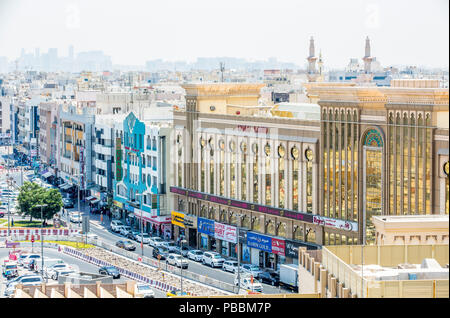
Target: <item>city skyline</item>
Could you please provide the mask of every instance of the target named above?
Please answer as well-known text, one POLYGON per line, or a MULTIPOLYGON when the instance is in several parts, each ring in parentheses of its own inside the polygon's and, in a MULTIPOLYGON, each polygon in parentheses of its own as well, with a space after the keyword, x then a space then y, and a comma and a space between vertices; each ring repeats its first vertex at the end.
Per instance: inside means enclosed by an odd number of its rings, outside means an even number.
POLYGON ((144 65, 146 61, 160 59, 167 61, 179 61, 194 62, 197 58, 226 56, 245 59, 250 61, 265 60, 275 56, 278 61, 297 64, 301 69, 305 66, 309 39, 312 35, 316 42, 316 55, 321 51, 327 68, 344 68, 351 58, 362 59, 364 52, 364 40, 367 35, 371 39, 373 56, 384 66, 409 65, 434 68, 439 67, 448 68, 448 1, 431 1, 425 6, 418 1, 407 2, 397 1, 392 4, 385 1, 374 1, 367 3, 348 1, 337 4, 323 0, 314 4, 302 2, 282 1, 274 8, 268 1, 247 1, 242 4, 235 1, 227 2, 226 6, 216 2, 197 1, 186 4, 174 0, 164 4, 151 2, 143 4, 129 1, 126 6, 114 3, 75 1, 60 1, 51 4, 46 0, 37 3, 26 0, 14 1, 5 0, 0 3, 0 35, 4 40, 0 50, 0 56, 5 56, 12 60, 20 56, 22 47, 29 52, 38 46, 43 53, 49 48, 57 48, 61 56, 67 56, 67 48, 72 44, 77 52, 101 50, 112 59, 114 65, 144 65), (23 25, 11 29, 15 21, 23 21, 23 25))

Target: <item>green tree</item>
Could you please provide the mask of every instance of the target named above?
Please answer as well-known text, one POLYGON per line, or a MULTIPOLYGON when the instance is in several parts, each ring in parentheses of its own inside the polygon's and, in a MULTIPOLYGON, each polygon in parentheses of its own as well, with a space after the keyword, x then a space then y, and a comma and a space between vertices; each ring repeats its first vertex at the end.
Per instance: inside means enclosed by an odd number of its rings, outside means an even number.
POLYGON ((60 211, 61 207, 63 206, 61 193, 56 189, 47 189, 39 186, 38 184, 30 182, 25 182, 23 186, 20 189, 18 200, 18 205, 21 215, 30 216, 30 222, 33 218, 41 218, 41 208, 37 205, 46 204, 47 206, 42 208, 43 216, 45 220, 52 219, 55 214, 60 211))

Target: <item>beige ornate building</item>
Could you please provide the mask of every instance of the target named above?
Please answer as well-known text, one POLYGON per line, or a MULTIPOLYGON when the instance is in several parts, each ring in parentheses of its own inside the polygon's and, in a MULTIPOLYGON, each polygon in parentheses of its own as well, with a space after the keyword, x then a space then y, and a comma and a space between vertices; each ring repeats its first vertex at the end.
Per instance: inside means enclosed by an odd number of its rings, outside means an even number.
MULTIPOLYGON (((264 247, 260 251, 250 248, 248 261, 266 267, 273 267, 294 254, 288 252, 289 246, 322 244, 326 245, 359 244, 363 238, 368 245, 374 243, 375 231, 371 215, 448 214, 449 190, 448 172, 443 171, 448 158, 448 89, 430 88, 399 88, 358 87, 353 84, 309 83, 308 94, 312 103, 308 107, 320 110, 320 118, 306 120, 297 118, 302 116, 281 117, 283 113, 268 112, 264 106, 258 105, 260 84, 212 84, 186 85, 186 110, 174 113, 176 137, 173 145, 176 156, 172 162, 178 178, 171 192, 175 194, 175 206, 178 211, 200 218, 238 227, 238 232, 259 233, 273 242, 282 241, 286 248, 282 253, 275 253, 264 247)), ((184 228, 175 228, 175 235, 185 234, 191 244, 210 249, 214 244, 217 251, 228 256, 235 256, 235 245, 200 232, 195 224, 184 228)), ((299 105, 298 113, 308 111, 299 105)), ((244 252, 246 243, 241 241, 244 252)))

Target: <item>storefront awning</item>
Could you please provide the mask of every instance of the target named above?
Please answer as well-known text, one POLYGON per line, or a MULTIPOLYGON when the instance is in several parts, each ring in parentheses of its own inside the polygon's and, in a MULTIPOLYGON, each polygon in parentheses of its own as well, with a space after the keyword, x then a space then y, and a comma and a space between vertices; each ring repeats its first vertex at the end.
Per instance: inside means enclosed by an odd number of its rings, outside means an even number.
POLYGON ((66 184, 62 186, 59 187, 63 190, 66 190, 72 187, 72 185, 70 184, 66 184))
POLYGON ((43 174, 42 177, 47 178, 51 177, 52 175, 52 173, 51 172, 47 172, 43 174))

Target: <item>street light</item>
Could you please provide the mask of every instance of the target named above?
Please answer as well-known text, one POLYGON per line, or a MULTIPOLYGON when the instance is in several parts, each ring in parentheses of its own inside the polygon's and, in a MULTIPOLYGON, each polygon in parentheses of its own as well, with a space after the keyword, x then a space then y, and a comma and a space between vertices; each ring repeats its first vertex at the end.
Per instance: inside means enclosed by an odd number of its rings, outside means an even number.
POLYGON ((181 281, 180 285, 181 295, 183 294, 183 262, 184 258, 182 253, 184 244, 188 242, 184 239, 180 241, 181 251, 181 258, 180 271, 181 281))
POLYGON ((47 207, 49 205, 45 204, 39 204, 41 205, 36 205, 36 207, 40 207, 41 209, 41 221, 42 219, 41 228, 41 274, 44 279, 43 270, 44 264, 43 247, 43 224, 44 220, 43 215, 43 207, 47 207))

